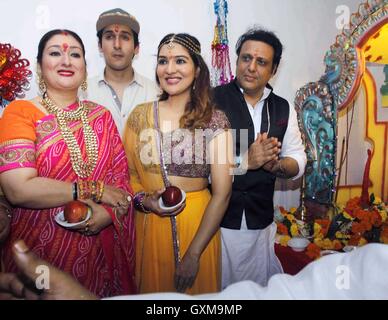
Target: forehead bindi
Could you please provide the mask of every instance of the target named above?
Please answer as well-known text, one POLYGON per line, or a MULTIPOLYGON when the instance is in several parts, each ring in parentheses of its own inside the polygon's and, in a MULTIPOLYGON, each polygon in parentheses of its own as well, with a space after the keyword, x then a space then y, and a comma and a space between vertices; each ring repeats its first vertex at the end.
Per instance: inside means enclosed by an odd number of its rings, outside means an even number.
POLYGON ((65 52, 67 52, 71 49, 78 49, 82 51, 81 47, 77 40, 72 37, 71 35, 65 36, 61 34, 62 35, 57 35, 50 39, 46 45, 47 49, 49 49, 53 47, 58 48, 65 52))
POLYGON ((112 32, 118 34, 122 32, 123 33, 128 33, 132 35, 133 34, 131 29, 127 26, 125 25, 113 24, 115 25, 111 25, 107 27, 106 26, 104 33, 108 32, 112 32))
POLYGON ((264 42, 260 41, 256 41, 250 40, 244 43, 241 49, 240 55, 241 54, 248 54, 256 58, 261 58, 269 61, 273 61, 272 60, 274 56, 274 51, 273 47, 264 42))

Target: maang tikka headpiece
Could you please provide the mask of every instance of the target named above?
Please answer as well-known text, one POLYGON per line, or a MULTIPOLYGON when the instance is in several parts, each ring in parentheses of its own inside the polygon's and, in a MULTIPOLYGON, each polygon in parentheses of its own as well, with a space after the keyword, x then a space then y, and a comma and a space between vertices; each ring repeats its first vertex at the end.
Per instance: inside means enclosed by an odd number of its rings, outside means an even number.
POLYGON ((175 35, 173 35, 170 39, 169 43, 167 44, 167 48, 170 50, 174 48, 174 42, 173 44, 175 37, 175 35))
POLYGON ((164 45, 167 45, 167 48, 171 50, 172 49, 174 48, 174 43, 180 44, 181 45, 191 52, 195 54, 200 55, 201 53, 201 49, 200 45, 196 43, 191 39, 187 36, 179 34, 172 34, 170 38, 166 39, 164 42, 160 44, 158 50, 164 45))

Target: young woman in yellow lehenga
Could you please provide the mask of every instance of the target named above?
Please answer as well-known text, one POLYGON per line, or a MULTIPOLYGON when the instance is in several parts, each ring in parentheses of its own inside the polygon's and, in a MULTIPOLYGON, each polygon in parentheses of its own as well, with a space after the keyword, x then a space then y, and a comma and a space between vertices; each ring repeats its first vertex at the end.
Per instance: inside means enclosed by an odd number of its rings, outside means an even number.
POLYGON ((131 114, 127 124, 124 139, 131 175, 131 184, 137 194, 135 198, 137 245, 137 266, 136 275, 140 292, 178 291, 193 294, 215 292, 220 289, 220 247, 219 226, 229 201, 232 182, 229 161, 232 155, 232 137, 228 130, 230 126, 225 114, 215 108, 210 99, 210 84, 209 71, 200 53, 200 44, 197 39, 187 34, 169 34, 159 43, 156 72, 157 80, 163 92, 159 100, 137 106, 131 114), (186 192, 186 201, 172 212, 163 211, 157 202, 165 188, 173 184, 186 192), (207 188, 210 175, 212 184, 212 194, 207 188))

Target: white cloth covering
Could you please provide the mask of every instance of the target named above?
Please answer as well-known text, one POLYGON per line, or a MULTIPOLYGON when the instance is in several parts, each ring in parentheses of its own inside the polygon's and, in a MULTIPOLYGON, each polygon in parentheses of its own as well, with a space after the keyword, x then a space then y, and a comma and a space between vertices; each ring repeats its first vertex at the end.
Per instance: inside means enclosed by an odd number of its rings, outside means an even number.
POLYGON ((263 287, 251 281, 238 282, 228 287, 219 293, 193 296, 175 293, 161 293, 114 297, 109 299, 162 300, 185 300, 198 299, 221 300, 255 300, 278 299, 360 299, 381 299, 388 300, 388 245, 380 244, 368 244, 351 252, 334 254, 323 257, 309 264, 295 276, 284 274, 274 275, 270 280, 267 287, 263 287))

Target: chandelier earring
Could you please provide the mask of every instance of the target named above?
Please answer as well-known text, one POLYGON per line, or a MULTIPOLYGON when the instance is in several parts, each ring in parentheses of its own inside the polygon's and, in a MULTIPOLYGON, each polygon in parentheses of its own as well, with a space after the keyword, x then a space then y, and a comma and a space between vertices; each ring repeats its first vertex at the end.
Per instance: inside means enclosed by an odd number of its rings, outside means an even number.
POLYGON ((85 92, 86 92, 88 88, 88 84, 86 78, 81 84, 81 90, 85 92))
POLYGON ((41 92, 42 98, 47 92, 47 87, 45 82, 41 74, 38 74, 38 83, 40 94, 41 92))

